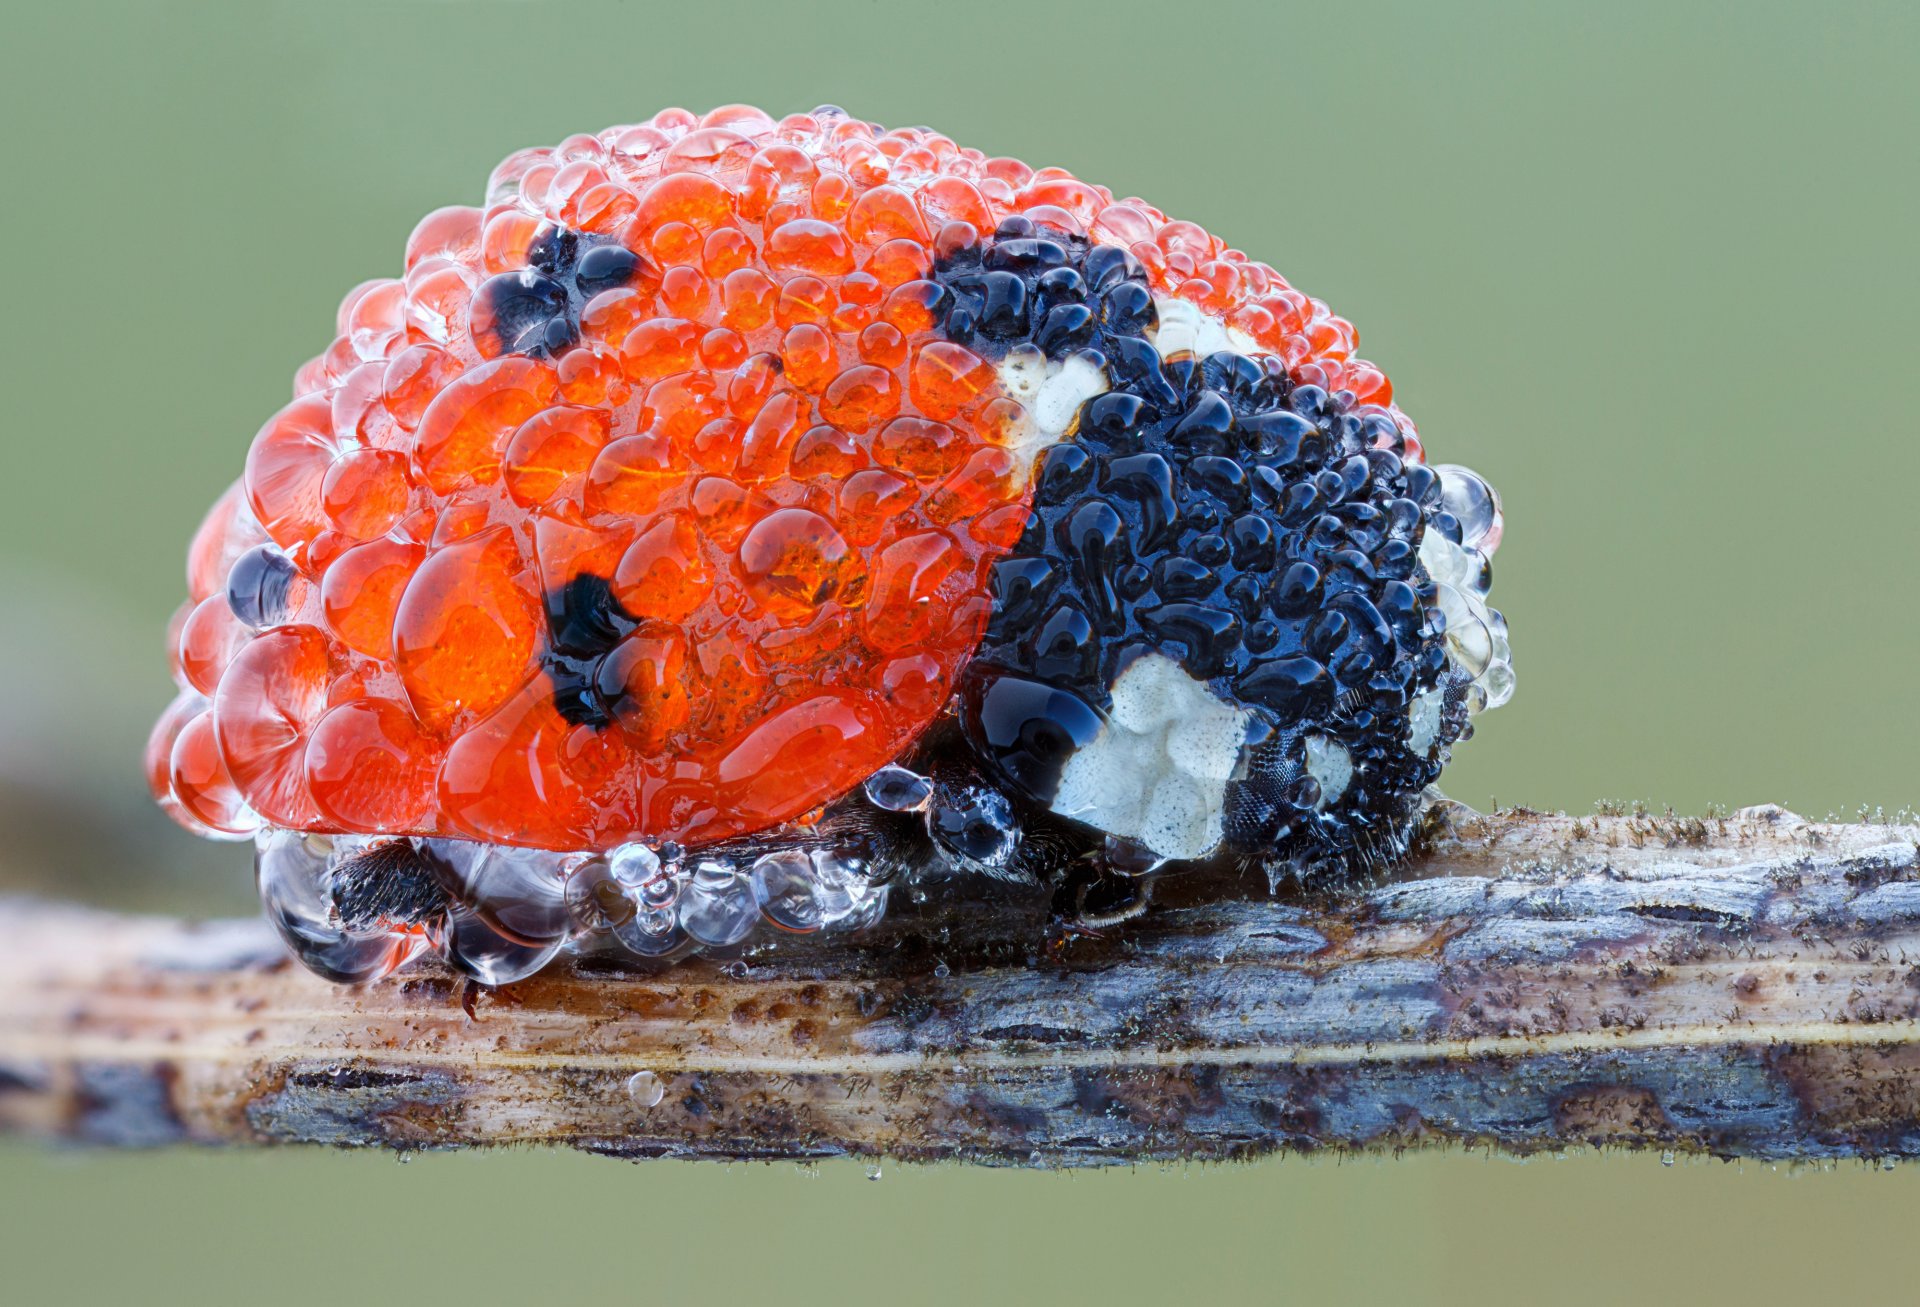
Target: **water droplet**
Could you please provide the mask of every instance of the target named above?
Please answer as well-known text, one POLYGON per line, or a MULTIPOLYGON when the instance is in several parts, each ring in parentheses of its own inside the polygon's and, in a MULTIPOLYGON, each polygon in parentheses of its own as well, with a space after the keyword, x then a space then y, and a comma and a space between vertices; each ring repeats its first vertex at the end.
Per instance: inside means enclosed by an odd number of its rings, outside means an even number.
POLYGON ((1432 469, 1441 479, 1443 507, 1460 523, 1462 545, 1490 555, 1498 545, 1502 531, 1502 516, 1498 496, 1485 480, 1469 469, 1458 465, 1442 464, 1432 469))
POLYGON ((643 844, 629 843, 615 848, 608 856, 608 864, 614 878, 623 884, 633 887, 641 886, 657 877, 661 871, 661 859, 652 849, 643 844))
POLYGON ((264 914, 299 961, 320 976, 339 983, 366 983, 383 978, 425 950, 431 942, 425 933, 417 930, 354 932, 339 925, 327 877, 333 842, 325 837, 276 830, 262 836, 256 851, 256 880, 264 914))
POLYGON ((1676 1159, 1676 1153, 1672 1150, 1664 1150, 1660 1156, 1660 1162, 1663 1167, 1671 1167, 1675 1165, 1676 1159))
POLYGON ((632 918, 638 908, 632 887, 615 876, 606 861, 595 858, 575 870, 566 881, 565 897, 577 934, 583 936, 605 935, 632 918))
POLYGON ((680 925, 693 940, 711 947, 725 947, 742 942, 751 934, 759 918, 759 908, 747 877, 724 862, 705 861, 699 864, 680 901, 678 915, 680 925))
POLYGON ((1001 868, 1009 863, 1019 842, 1021 833, 1012 806, 1000 792, 980 787, 970 787, 943 797, 928 813, 929 832, 941 847, 965 863, 988 868, 1001 868))
POLYGON ((828 919, 827 904, 823 904, 810 859, 799 851, 790 850, 764 856, 755 862, 750 873, 753 893, 763 915, 777 928, 793 933, 810 933, 821 928, 828 919))
POLYGON ((621 946, 638 957, 650 959, 664 959, 693 946, 685 932, 680 930, 671 907, 644 907, 627 921, 614 926, 611 933, 621 946))
POLYGON ((859 558, 827 518, 802 508, 785 508, 771 514, 754 525, 739 546, 740 570, 748 591, 782 621, 794 623, 808 622, 821 607, 852 587, 859 558))
POLYGON ((857 930, 877 923, 884 914, 889 892, 887 885, 875 882, 868 877, 862 863, 831 852, 817 851, 811 854, 816 897, 826 925, 838 930, 857 930))
POLYGON ((241 555, 230 570, 227 582, 227 602, 238 621, 257 630, 286 623, 290 613, 290 599, 299 577, 294 565, 284 552, 274 544, 262 544, 241 555))
POLYGON ((867 798, 877 807, 894 812, 921 811, 930 801, 933 794, 932 782, 928 778, 903 767, 889 766, 882 768, 867 780, 864 787, 867 798))
POLYGON ((867 1173, 866 1178, 870 1181, 879 1181, 882 1177, 882 1167, 876 1163, 867 1173))
POLYGON ((747 877, 723 862, 704 862, 693 869, 693 875, 680 899, 680 929, 709 948, 722 948, 748 938, 760 917, 760 910, 747 877))
POLYGON ((566 899, 566 871, 563 857, 543 850, 498 846, 481 846, 462 841, 433 841, 425 851, 441 863, 441 879, 482 916, 489 927, 507 939, 535 948, 564 940, 572 922, 566 899))
POLYGON ((643 1109, 657 1106, 664 1098, 666 1087, 665 1082, 652 1071, 642 1070, 631 1075, 626 1083, 626 1092, 635 1104, 643 1109))
POLYGON ((450 917, 447 935, 446 957, 450 965, 484 985, 501 986, 526 978, 543 968, 559 951, 565 940, 564 932, 542 944, 529 944, 510 939, 499 933, 475 911, 459 910, 450 917))

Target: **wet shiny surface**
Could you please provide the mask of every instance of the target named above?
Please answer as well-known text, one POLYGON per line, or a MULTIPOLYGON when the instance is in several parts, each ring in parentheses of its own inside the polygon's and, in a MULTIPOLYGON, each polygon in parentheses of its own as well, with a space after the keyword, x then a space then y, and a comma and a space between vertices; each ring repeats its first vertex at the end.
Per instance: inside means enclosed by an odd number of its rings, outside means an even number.
MULTIPOLYGON (((20 496, 0 525, 19 642, 0 713, 23 757, 9 767, 4 873, 12 882, 166 910, 252 911, 247 847, 215 847, 175 831, 128 766, 166 689, 153 641, 179 597, 180 545, 349 284, 395 257, 395 237, 490 166, 506 138, 556 141, 582 118, 609 122, 632 110, 637 49, 727 47, 763 102, 806 108, 824 94, 892 122, 926 121, 1178 204, 1237 242, 1284 240, 1309 260, 1287 270, 1339 294, 1446 458, 1468 443, 1512 514, 1495 594, 1526 622, 1521 701, 1494 715, 1446 774, 1458 797, 1584 810, 1598 797, 1644 797, 1683 809, 1772 798, 1810 813, 1908 801, 1920 687, 1907 672, 1920 623, 1909 609, 1913 444, 1871 434, 1904 429, 1912 295, 1913 170, 1903 167, 1918 37, 1900 6, 1840 5, 1812 13, 1378 8, 1357 40, 1352 13, 1220 4, 1153 32, 1160 82, 1137 72, 1139 32, 1110 8, 983 4, 978 20, 1069 54, 984 96, 977 44, 926 37, 931 18, 898 14, 912 53, 826 78, 848 23, 872 21, 871 5, 827 5, 818 24, 741 23, 741 12, 575 6, 564 38, 512 6, 278 10, 239 20, 228 7, 26 9, 1 51, 9 158, 38 199, 1 219, 16 251, 40 249, 54 212, 76 257, 20 260, 16 292, 37 311, 5 318, 9 452, 30 485, 74 491, 20 496), (1806 396, 1864 441, 1882 475, 1807 455, 1806 396), (1252 179, 1218 163, 1275 151, 1279 124, 1314 126, 1313 144, 1252 179), (524 95, 528 48, 550 42, 570 73, 564 93, 524 95), (260 286, 286 313, 232 315, 208 279, 260 286), (1755 531, 1747 495, 1796 505, 1797 530, 1755 531), (77 253, 125 248, 132 221, 148 253, 132 291, 123 261, 77 253), (1790 335, 1802 383, 1783 382, 1782 335, 1790 335), (1115 95, 1117 69, 1150 83, 1140 96, 1115 95)), ((1906 1292, 1914 1173, 1802 1173, 1593 1155, 1515 1165, 1471 1155, 1069 1176, 866 1167, 621 1165, 572 1154, 413 1159, 337 1154, 84 1156, 6 1145, 0 1175, 14 1212, 0 1233, 17 1294, 47 1302, 236 1300, 270 1285, 286 1304, 338 1301, 344 1247, 368 1284, 470 1298, 633 1293, 633 1211, 677 1254, 644 1263, 655 1291, 844 1303, 851 1228, 865 1272, 908 1303, 975 1302, 985 1295, 1253 1301, 1271 1292, 1431 1302, 1887 1299, 1906 1292), (519 1240, 550 1255, 497 1259, 446 1255, 441 1235, 395 1238, 427 1212, 461 1212, 482 1191, 512 1195, 519 1240), (1144 1201, 1176 1258, 1115 1250, 1113 1212, 1144 1201), (1696 1257, 1674 1231, 1744 1256, 1696 1257), (995 1256, 952 1260, 955 1240, 995 1256)), ((648 98, 704 104, 744 92, 701 61, 661 61, 646 71, 648 98)))
MULTIPOLYGON (((209 836, 258 833, 264 870, 283 832, 431 837, 544 852, 563 881, 579 852, 684 842, 717 855, 679 871, 675 926, 701 949, 743 945, 761 923, 747 884, 769 855, 816 860, 759 888, 771 924, 788 932, 865 919, 885 901, 841 876, 875 885, 924 868, 928 847, 866 848, 860 783, 893 761, 927 769, 926 836, 961 867, 1060 889, 1084 857, 1036 835, 1053 819, 1142 846, 1120 862, 1195 861, 1228 849, 1273 876, 1373 867, 1405 848, 1411 807, 1475 712, 1512 692, 1504 623, 1484 602, 1504 521, 1492 488, 1462 467, 1438 477, 1381 369, 1357 356, 1354 328, 1267 265, 1142 201, 918 128, 888 130, 831 106, 778 118, 739 103, 697 114, 681 109, 510 155, 488 177, 483 207, 441 206, 415 223, 400 278, 360 282, 338 304, 334 343, 296 372, 293 401, 268 420, 189 551, 189 599, 168 630, 179 696, 150 742, 146 767, 164 811, 209 836), (1192 680, 1136 679, 1123 712, 1117 678, 1151 654, 1192 680), (936 728, 959 679, 963 735, 936 728), (1003 675, 1036 693, 997 693, 1003 675)), ((507 983, 545 958, 486 954, 484 933, 513 893, 459 884, 430 944, 485 984, 507 983)), ((427 846, 395 842, 380 857, 433 857, 427 846)))

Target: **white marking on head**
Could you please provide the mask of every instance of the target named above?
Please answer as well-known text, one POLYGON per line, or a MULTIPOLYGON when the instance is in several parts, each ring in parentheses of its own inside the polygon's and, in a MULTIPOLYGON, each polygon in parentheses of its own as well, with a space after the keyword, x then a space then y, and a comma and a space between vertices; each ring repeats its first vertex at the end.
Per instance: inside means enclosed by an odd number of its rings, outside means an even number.
POLYGON ((1305 738, 1306 772, 1320 784, 1321 794, 1316 807, 1322 809, 1337 801, 1350 784, 1353 772, 1352 758, 1348 750, 1337 742, 1321 736, 1310 735, 1305 738))
POLYGON ((1156 349, 1164 359, 1187 353, 1203 359, 1214 353, 1232 351, 1249 357, 1267 352, 1248 333, 1227 325, 1220 317, 1206 313, 1189 301, 1170 296, 1156 296, 1154 300, 1158 326, 1148 334, 1156 349))
POLYGON ((1410 708, 1410 725, 1406 745, 1415 754, 1426 755, 1438 737, 1446 693, 1442 687, 1436 687, 1414 698, 1410 708))
POLYGON ((1038 346, 1024 344, 1013 348, 999 366, 998 375, 1003 392, 1010 398, 1024 405, 1029 405, 1045 380, 1048 372, 1048 361, 1038 346))
POLYGON ((1170 657, 1152 653, 1132 662, 1111 688, 1112 704, 1106 725, 1094 740, 1074 753, 1066 764, 1052 810, 1143 845, 1164 859, 1194 859, 1213 853, 1223 838, 1226 788, 1239 763, 1253 713, 1222 701, 1170 657))
POLYGON ((1025 345, 1012 350, 999 366, 998 375, 1003 393, 1023 405, 1026 413, 1009 447, 1030 466, 1042 451, 1066 438, 1085 402, 1111 389, 1107 373, 1081 353, 1056 361, 1048 361, 1036 347, 1025 345))

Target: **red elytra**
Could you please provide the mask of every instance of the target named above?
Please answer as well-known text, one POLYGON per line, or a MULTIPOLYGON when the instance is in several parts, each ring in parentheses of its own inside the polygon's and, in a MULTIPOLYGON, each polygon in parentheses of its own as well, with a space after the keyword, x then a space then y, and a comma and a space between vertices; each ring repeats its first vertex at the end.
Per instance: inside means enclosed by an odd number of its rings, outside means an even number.
POLYGON ((155 730, 147 772, 166 808, 195 829, 241 833, 253 821, 309 830, 447 835, 556 849, 602 848, 633 839, 701 844, 807 815, 901 754, 941 711, 987 620, 987 570, 1020 536, 1030 491, 1028 461, 1008 448, 1022 418, 987 359, 935 332, 933 263, 1018 213, 1060 231, 1127 248, 1148 268, 1156 293, 1189 299, 1317 383, 1386 405, 1392 388, 1378 368, 1352 358, 1352 327, 1200 228, 1055 170, 987 157, 926 129, 887 131, 834 114, 781 119, 733 105, 699 118, 683 110, 510 158, 484 206, 436 209, 407 240, 403 278, 363 283, 341 303, 336 340, 296 376, 296 400, 262 427, 241 480, 213 509, 194 541, 174 660, 184 696, 155 730), (542 241, 564 227, 637 255, 630 281, 586 300, 574 336, 546 358, 506 353, 477 290, 488 278, 529 268, 542 241), (270 537, 304 575, 281 625, 257 633, 233 620, 220 599, 234 558, 270 537), (589 658, 555 650, 556 598, 589 576, 603 582, 624 621, 589 658))

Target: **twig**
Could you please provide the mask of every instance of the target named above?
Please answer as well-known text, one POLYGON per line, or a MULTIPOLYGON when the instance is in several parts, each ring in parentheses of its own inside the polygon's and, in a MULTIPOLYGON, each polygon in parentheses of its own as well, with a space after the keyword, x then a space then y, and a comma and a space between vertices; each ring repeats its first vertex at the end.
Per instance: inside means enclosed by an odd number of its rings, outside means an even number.
POLYGON ((804 1158, 851 1154, 1061 1165, 1240 1156, 1278 1149, 1392 1149, 1444 1140, 1524 1152, 1593 1142, 1766 1159, 1920 1153, 1920 869, 1914 826, 1813 824, 1765 807, 1718 819, 1546 816, 1522 811, 1439 820, 1407 876, 1369 889, 1282 901, 1261 885, 1165 882, 1151 913, 1098 935, 1049 933, 1031 913, 970 918, 945 935, 912 914, 867 947, 777 951, 728 970, 695 961, 655 977, 563 967, 484 998, 470 1021, 449 973, 409 973, 361 991, 335 989, 286 963, 265 929, 250 922, 196 926, 11 902, 0 913, 0 1127, 101 1144, 317 1142, 413 1149, 546 1142, 635 1157, 804 1158))

